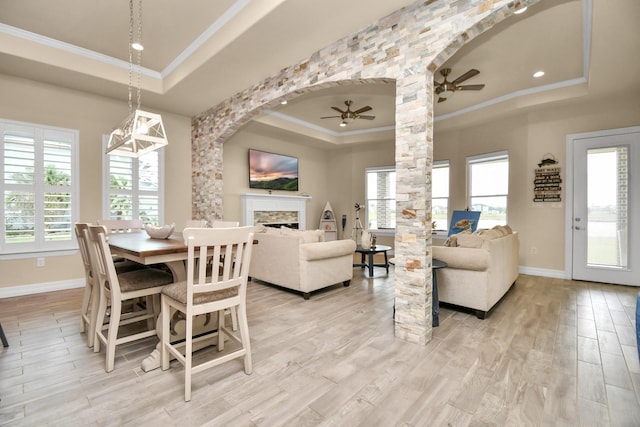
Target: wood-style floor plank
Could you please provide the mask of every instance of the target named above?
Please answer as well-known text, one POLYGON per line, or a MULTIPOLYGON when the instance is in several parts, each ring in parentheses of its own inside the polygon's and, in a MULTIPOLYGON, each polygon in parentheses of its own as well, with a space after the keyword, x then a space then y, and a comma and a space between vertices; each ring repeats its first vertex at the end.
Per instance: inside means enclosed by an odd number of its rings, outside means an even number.
MULTIPOLYGON (((521 275, 513 288, 484 321, 471 313, 441 306, 440 327, 434 328, 432 341, 426 347, 397 340, 393 332, 393 268, 387 276, 368 278, 357 268, 350 287, 338 285, 315 293, 306 302, 301 295, 255 281, 248 286, 248 312, 254 367, 252 376, 244 374, 240 359, 193 376, 192 401, 183 402, 183 366, 174 361, 168 371, 143 372, 139 365, 158 343, 154 337, 118 347, 114 372, 104 372, 104 350, 97 354, 87 347, 85 334, 80 332, 79 309, 83 290, 77 289, 0 300, 0 320, 11 346, 0 350, 0 425, 165 426, 457 426, 572 426, 577 425, 640 426, 640 367, 635 337, 635 307, 638 288, 521 275)), ((196 358, 203 358, 216 348, 201 349, 196 358)))

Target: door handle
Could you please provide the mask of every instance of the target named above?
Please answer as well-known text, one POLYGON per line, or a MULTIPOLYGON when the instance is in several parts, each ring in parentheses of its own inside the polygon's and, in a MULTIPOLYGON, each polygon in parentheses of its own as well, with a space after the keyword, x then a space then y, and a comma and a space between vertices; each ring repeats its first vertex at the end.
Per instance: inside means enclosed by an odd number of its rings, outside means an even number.
POLYGON ((583 228, 584 227, 574 226, 575 230, 582 230, 583 228))

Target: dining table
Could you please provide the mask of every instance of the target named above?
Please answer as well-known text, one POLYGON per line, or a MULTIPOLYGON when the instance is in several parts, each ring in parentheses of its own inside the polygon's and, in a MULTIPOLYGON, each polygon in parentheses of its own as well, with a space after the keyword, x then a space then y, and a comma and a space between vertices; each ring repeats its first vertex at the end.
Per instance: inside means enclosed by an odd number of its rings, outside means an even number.
POLYGON ((184 241, 181 233, 175 232, 165 239, 157 239, 151 238, 145 231, 140 232, 114 233, 109 235, 108 241, 112 255, 117 256, 145 265, 151 265, 165 263, 173 275, 175 281, 182 281, 186 280, 186 274, 185 261, 188 255, 188 248, 184 241))

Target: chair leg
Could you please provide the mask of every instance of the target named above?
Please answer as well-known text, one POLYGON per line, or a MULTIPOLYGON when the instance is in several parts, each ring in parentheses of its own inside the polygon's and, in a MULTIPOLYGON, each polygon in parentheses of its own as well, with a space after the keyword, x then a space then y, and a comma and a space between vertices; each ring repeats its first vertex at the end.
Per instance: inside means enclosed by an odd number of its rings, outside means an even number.
POLYGON ((88 345, 90 347, 94 347, 95 343, 95 332, 97 327, 97 323, 98 311, 100 299, 100 292, 95 285, 91 293, 91 305, 89 317, 88 345))
POLYGON ((238 320, 236 307, 235 306, 230 308, 230 311, 232 323, 232 330, 235 331, 233 332, 238 331, 238 320))
POLYGON ((2 342, 4 348, 10 347, 9 346, 9 345, 5 334, 2 328, 1 323, 0 325, 0 338, 2 342))
POLYGON ((170 344, 170 307, 166 300, 164 296, 161 299, 162 303, 161 316, 162 316, 161 351, 161 367, 163 371, 169 369, 170 361, 170 355, 166 347, 170 344))
POLYGON ((94 352, 96 353, 100 352, 101 345, 101 341, 97 333, 103 333, 102 330, 106 314, 107 306, 107 300, 106 296, 101 293, 100 295, 98 311, 96 317, 96 327, 94 333, 94 352))
POLYGON ((113 371, 115 362, 115 353, 117 336, 120 322, 122 305, 121 302, 111 303, 111 312, 108 330, 106 349, 106 372, 110 372, 113 371))
MULTIPOLYGON (((86 332, 89 337, 90 335, 90 328, 88 324, 87 319, 89 319, 90 312, 89 311, 89 307, 92 296, 92 286, 87 279, 87 283, 86 283, 81 306, 81 316, 80 320, 81 324, 81 332, 86 332)), ((91 347, 91 345, 88 346, 91 347)))
POLYGON ((225 310, 219 310, 218 313, 218 351, 220 351, 224 350, 224 335, 223 329, 225 325, 225 310))
MULTIPOLYGON (((146 310, 145 310, 147 314, 156 313, 157 311, 155 297, 154 295, 148 295, 145 299, 146 310)), ((156 316, 155 315, 151 318, 147 319, 147 330, 151 330, 155 329, 156 316)))
POLYGON ((191 401, 191 379, 192 373, 193 331, 193 316, 186 316, 185 345, 185 364, 184 368, 185 374, 185 401, 191 401))
POLYGON ((248 325, 248 322, 246 314, 246 310, 243 305, 238 306, 239 322, 240 332, 242 345, 245 350, 244 365, 244 369, 246 374, 250 375, 252 372, 252 362, 250 341, 248 325))

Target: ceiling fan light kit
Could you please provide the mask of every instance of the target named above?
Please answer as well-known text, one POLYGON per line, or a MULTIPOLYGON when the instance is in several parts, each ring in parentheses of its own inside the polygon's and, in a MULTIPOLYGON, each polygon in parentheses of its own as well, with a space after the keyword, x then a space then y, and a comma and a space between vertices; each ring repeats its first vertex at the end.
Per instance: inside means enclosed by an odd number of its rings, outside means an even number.
POLYGON ((438 102, 444 102, 453 95, 456 91, 465 90, 480 90, 484 88, 485 84, 465 85, 461 85, 459 84, 479 74, 481 72, 475 69, 471 69, 456 79, 450 82, 447 80, 447 76, 451 73, 451 68, 444 68, 439 71, 445 80, 441 82, 434 81, 435 93, 438 97, 438 102))
POLYGON ((372 106, 366 106, 358 109, 354 111, 351 110, 351 106, 354 101, 348 100, 344 102, 347 107, 344 111, 337 107, 333 106, 331 108, 336 111, 340 113, 340 115, 328 116, 321 117, 321 119, 333 118, 337 118, 341 119, 339 126, 341 127, 345 127, 357 119, 371 120, 375 119, 375 116, 367 115, 362 115, 362 113, 372 110, 372 106))

